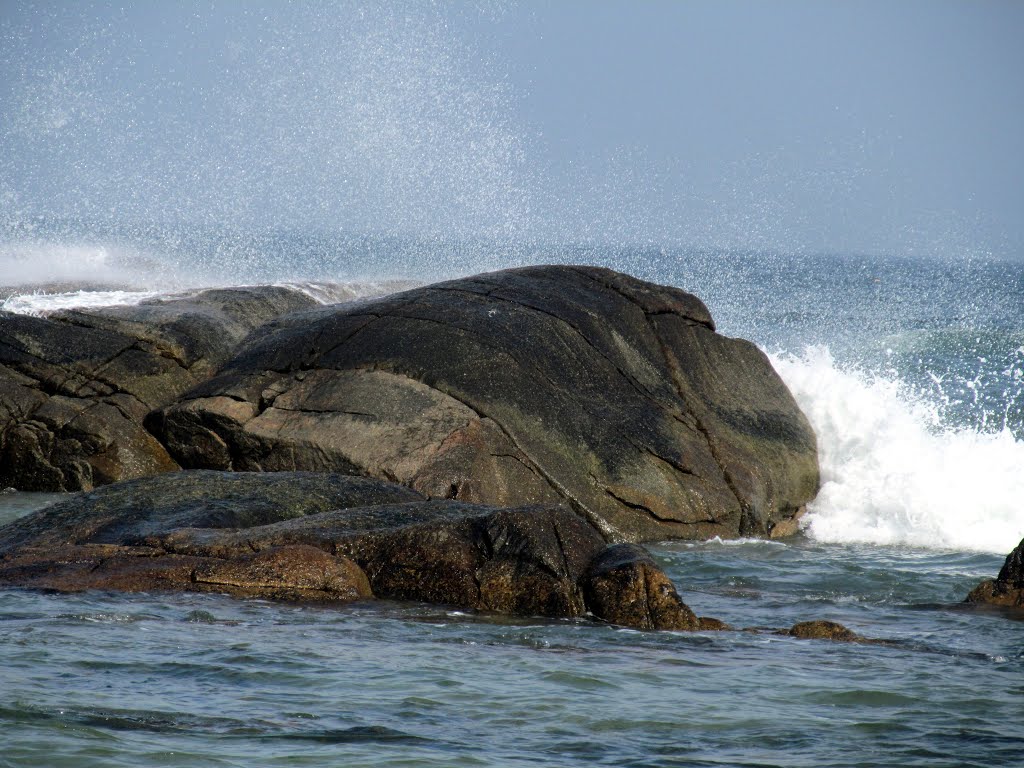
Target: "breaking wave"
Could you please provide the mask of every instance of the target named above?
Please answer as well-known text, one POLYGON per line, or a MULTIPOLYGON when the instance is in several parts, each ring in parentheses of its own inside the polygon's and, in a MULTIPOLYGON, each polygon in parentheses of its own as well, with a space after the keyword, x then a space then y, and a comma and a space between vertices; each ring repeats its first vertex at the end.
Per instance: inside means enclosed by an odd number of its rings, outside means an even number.
POLYGON ((941 407, 916 394, 897 378, 844 369, 835 363, 827 347, 810 347, 802 355, 772 354, 773 364, 791 390, 817 433, 823 486, 809 509, 804 530, 814 539, 827 542, 853 542, 1000 553, 1010 551, 1024 536, 1024 446, 1005 425, 997 432, 945 425, 941 407))

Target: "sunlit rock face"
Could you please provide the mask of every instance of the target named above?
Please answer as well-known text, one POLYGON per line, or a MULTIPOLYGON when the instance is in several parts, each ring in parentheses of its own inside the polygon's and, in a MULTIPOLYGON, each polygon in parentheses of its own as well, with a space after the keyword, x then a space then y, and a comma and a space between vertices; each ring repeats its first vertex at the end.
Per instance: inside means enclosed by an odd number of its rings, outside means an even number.
POLYGON ((252 471, 310 470, 346 472, 397 481, 429 497, 505 506, 568 503, 612 542, 767 534, 791 520, 818 490, 815 434, 765 356, 751 343, 718 335, 706 307, 693 295, 601 268, 545 266, 502 271, 433 285, 358 304, 318 308, 281 317, 255 332, 216 376, 150 416, 145 423, 180 466, 252 471))
POLYGON ((314 299, 296 289, 268 287, 215 289, 188 296, 153 300, 138 305, 87 310, 66 310, 41 318, 0 311, 0 485, 33 491, 73 491, 179 468, 161 444, 141 426, 147 412, 167 404, 215 372, 250 331, 280 314, 315 305, 314 299))

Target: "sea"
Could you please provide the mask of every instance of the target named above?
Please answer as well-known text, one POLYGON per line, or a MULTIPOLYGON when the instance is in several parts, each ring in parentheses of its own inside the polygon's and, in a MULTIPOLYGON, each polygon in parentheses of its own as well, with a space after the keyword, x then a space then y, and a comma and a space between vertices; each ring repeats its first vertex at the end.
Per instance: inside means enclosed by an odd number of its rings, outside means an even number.
MULTIPOLYGON (((424 282, 530 263, 595 263, 691 291, 706 301, 722 333, 751 339, 765 351, 817 431, 823 484, 799 534, 789 539, 655 543, 649 548, 697 614, 724 619, 736 632, 641 632, 595 622, 467 613, 450 607, 384 601, 339 607, 234 599, 219 595, 91 593, 68 595, 10 589, 0 591, 0 766, 622 766, 939 767, 1024 765, 1024 625, 1019 614, 966 608, 961 602, 973 585, 997 573, 1006 555, 1024 536, 1024 262, 976 255, 945 257, 693 249, 674 247, 447 241, 321 232, 219 233, 82 230, 64 221, 24 230, 0 246, 0 309, 40 315, 62 308, 123 304, 213 285, 268 283, 298 285, 329 302, 333 285, 366 286, 394 278, 424 282), (791 638, 773 632, 813 618, 836 621, 880 643, 862 644, 791 638)), ((10 521, 61 497, 10 492, 0 494, 0 521, 10 521)))

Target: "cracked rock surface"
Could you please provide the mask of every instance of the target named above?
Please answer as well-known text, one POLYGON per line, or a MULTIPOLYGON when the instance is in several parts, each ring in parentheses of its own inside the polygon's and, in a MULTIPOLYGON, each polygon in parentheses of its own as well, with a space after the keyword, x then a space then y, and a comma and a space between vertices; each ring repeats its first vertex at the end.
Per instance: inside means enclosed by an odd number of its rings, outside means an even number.
POLYGON ((234 473, 187 470, 121 483, 78 495, 0 528, 0 584, 66 591, 101 589, 132 591, 175 590, 228 593, 236 596, 341 602, 378 597, 429 602, 508 614, 577 618, 588 613, 609 622, 638 628, 701 629, 665 575, 639 546, 619 545, 609 557, 603 538, 585 519, 561 505, 539 505, 509 509, 441 500, 425 500, 411 489, 384 481, 326 473, 234 473), (641 595, 626 583, 638 572, 641 595), (613 588, 604 583, 623 575, 613 588))
POLYGON ((600 268, 545 266, 502 271, 429 286, 354 305, 323 307, 278 317, 248 339, 218 374, 154 413, 144 423, 182 467, 253 471, 335 471, 399 482, 430 498, 503 506, 567 504, 612 542, 768 535, 786 530, 818 489, 816 437, 764 354, 748 342, 718 335, 706 307, 693 295, 600 268))
POLYGON ((178 464, 143 426, 143 418, 153 409, 166 405, 213 374, 248 333, 280 314, 311 307, 317 302, 298 290, 268 286, 206 290, 191 296, 153 300, 135 306, 59 312, 44 318, 0 312, 0 485, 31 491, 84 491, 98 485, 178 469, 178 464))

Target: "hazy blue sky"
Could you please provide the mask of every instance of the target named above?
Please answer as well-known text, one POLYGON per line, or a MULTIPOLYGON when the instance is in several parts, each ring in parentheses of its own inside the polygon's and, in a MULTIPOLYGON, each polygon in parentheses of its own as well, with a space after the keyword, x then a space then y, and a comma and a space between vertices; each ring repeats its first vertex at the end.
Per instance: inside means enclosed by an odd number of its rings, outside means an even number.
POLYGON ((561 2, 517 4, 327 3, 24 4, 0 1, 0 198, 8 228, 34 213, 75 213, 96 218, 332 228, 500 238, 559 238, 730 247, 954 255, 990 252, 1018 257, 1024 252, 1024 2, 683 2, 673 3, 561 2))

